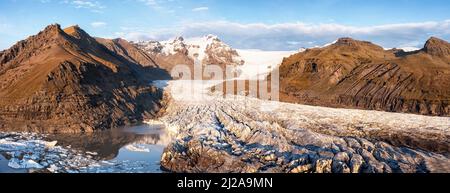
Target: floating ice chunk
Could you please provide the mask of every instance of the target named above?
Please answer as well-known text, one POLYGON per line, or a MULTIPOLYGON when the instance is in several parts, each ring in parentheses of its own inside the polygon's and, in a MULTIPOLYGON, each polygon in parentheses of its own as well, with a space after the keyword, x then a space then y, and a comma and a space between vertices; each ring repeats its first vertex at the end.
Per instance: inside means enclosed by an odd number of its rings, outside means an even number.
POLYGON ((46 149, 47 148, 52 148, 56 146, 57 142, 58 141, 54 141, 50 142, 45 142, 46 149))
POLYGON ((148 149, 145 145, 139 144, 131 144, 126 146, 125 145, 125 149, 130 150, 128 151, 139 152, 150 152, 149 147, 148 149))
POLYGON ((24 168, 31 168, 42 169, 43 167, 43 166, 33 160, 26 160, 25 162, 24 160, 23 166, 24 164, 24 168))
POLYGON ((33 160, 20 160, 16 158, 11 158, 8 164, 9 167, 16 169, 32 169, 30 168, 40 169, 44 168, 43 166, 33 160))
POLYGON ((20 160, 16 158, 13 158, 9 160, 8 166, 15 169, 19 169, 22 168, 21 163, 20 165, 20 160))
POLYGON ((50 165, 51 166, 47 169, 51 172, 54 173, 58 171, 60 169, 55 165, 54 164, 50 165))
POLYGON ((25 154, 23 157, 23 158, 33 160, 38 160, 40 156, 39 157, 39 152, 35 152, 32 154, 25 154))
POLYGON ((86 154, 95 156, 99 154, 97 152, 93 152, 87 151, 86 154))
POLYGON ((27 145, 24 143, 19 142, 15 142, 5 139, 0 139, 0 151, 11 151, 18 150, 26 148, 27 145))

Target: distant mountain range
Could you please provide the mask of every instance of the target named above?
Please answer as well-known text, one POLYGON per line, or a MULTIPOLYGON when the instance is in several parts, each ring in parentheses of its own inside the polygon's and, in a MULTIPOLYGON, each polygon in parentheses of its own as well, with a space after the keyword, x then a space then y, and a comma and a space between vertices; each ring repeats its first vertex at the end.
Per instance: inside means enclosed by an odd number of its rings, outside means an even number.
POLYGON ((283 101, 335 107, 345 107, 371 109, 387 111, 415 113, 427 115, 439 115, 450 116, 450 43, 434 37, 428 40, 422 49, 410 52, 399 49, 385 50, 380 46, 364 41, 360 41, 349 38, 342 38, 330 45, 320 48, 308 49, 284 59, 280 67, 280 73, 281 97, 283 101))
POLYGON ((137 47, 149 54, 154 56, 156 61, 164 68, 170 71, 172 67, 178 64, 186 64, 190 66, 194 64, 195 59, 197 59, 204 65, 213 64, 221 66, 224 70, 226 65, 239 66, 244 64, 245 62, 236 50, 223 42, 216 36, 212 35, 208 35, 203 37, 197 38, 184 39, 183 37, 177 37, 171 40, 165 41, 145 41, 132 43, 137 47))

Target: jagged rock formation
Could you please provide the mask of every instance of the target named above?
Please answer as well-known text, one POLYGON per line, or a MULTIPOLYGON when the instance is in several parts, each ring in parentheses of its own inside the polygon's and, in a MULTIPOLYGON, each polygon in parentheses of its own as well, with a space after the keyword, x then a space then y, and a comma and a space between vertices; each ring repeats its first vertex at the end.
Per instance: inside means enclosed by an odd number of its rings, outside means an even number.
POLYGON ((159 108, 158 102, 162 95, 156 88, 148 85, 152 77, 164 76, 164 71, 158 69, 154 63, 142 63, 148 67, 139 64, 145 60, 151 60, 143 54, 139 55, 138 49, 123 41, 111 41, 115 43, 107 48, 76 25, 63 30, 56 24, 47 27, 39 33, 19 42, 9 49, 3 51, 0 58, 0 130, 20 130, 54 132, 87 132, 99 129, 106 129, 132 123, 141 120, 146 116, 152 116, 159 108), (152 74, 145 72, 158 72, 152 74))
POLYGON ((334 107, 347 107, 399 112, 417 113, 427 115, 450 116, 450 43, 436 38, 430 38, 421 50, 411 52, 395 49, 385 51, 383 48, 369 42, 354 40, 350 38, 341 38, 335 43, 322 48, 309 49, 305 51, 291 56, 285 59, 280 67, 280 75, 281 97, 283 101, 334 107))
POLYGON ((196 57, 203 65, 215 64, 221 66, 224 70, 226 65, 237 66, 242 65, 244 62, 236 50, 233 49, 229 46, 221 41, 217 36, 212 35, 208 35, 204 37, 185 40, 183 37, 177 37, 172 40, 162 42, 154 41, 146 41, 134 43, 134 45, 149 54, 155 56, 155 61, 162 67, 170 71, 175 65, 182 64, 193 66, 196 57))

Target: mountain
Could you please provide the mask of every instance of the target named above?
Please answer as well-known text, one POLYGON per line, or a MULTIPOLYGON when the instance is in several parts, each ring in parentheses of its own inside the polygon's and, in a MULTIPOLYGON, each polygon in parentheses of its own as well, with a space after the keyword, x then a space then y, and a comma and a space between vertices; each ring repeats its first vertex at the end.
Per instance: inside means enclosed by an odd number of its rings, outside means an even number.
POLYGON ((195 38, 185 39, 182 37, 177 37, 172 40, 164 41, 160 42, 156 41, 143 41, 134 43, 134 45, 149 54, 155 56, 155 60, 161 67, 167 69, 169 72, 176 64, 186 64, 192 66, 196 58, 204 65, 215 64, 224 67, 228 65, 238 66, 243 64, 244 62, 236 50, 232 48, 220 40, 217 36, 212 35, 208 35, 200 38, 195 38))
POLYGON ((150 66, 159 67, 150 55, 149 55, 140 49, 136 47, 127 41, 123 39, 117 38, 119 39, 113 39, 95 38, 97 42, 98 42, 103 45, 111 51, 123 57, 128 60, 138 64, 140 64, 144 66, 150 66))
POLYGON ((163 68, 160 65, 156 60, 157 56, 150 54, 152 53, 147 53, 126 40, 120 38, 114 39, 107 39, 95 37, 96 41, 106 47, 109 51, 114 53, 123 58, 133 63, 138 64, 143 67, 138 70, 146 73, 141 73, 141 76, 151 76, 147 79, 158 80, 166 80, 171 78, 167 71, 163 68))
POLYGON ((289 102, 295 102, 316 105, 336 107, 344 107, 369 109, 398 112, 419 113, 417 114, 450 116, 450 43, 434 37, 429 39, 421 50, 407 52, 397 49, 385 50, 381 47, 366 41, 360 41, 349 38, 342 38, 330 45, 320 48, 308 49, 284 59, 280 67, 280 80, 281 100, 289 102))
POLYGON ((427 53, 433 56, 439 56, 449 61, 450 53, 450 44, 447 42, 443 40, 433 37, 426 42, 426 43, 423 49, 422 50, 427 53))
POLYGON ((37 34, 19 42, 10 48, 0 53, 0 130, 19 130, 68 133, 73 132, 88 132, 101 129, 107 129, 137 122, 148 116, 153 116, 160 107, 159 102, 162 94, 154 87, 148 85, 150 80, 167 76, 167 72, 160 69, 145 53, 123 40, 109 40, 94 38, 77 26, 69 27, 63 30, 57 23, 47 27, 37 34))

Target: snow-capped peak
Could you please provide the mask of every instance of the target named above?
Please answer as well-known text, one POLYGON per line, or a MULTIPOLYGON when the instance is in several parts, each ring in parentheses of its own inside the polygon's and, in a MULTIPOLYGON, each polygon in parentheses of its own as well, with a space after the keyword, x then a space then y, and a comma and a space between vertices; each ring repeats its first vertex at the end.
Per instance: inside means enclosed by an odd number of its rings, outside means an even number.
POLYGON ((214 63, 224 63, 232 65, 239 65, 243 63, 237 51, 233 49, 229 46, 223 42, 215 35, 210 34, 202 37, 184 38, 180 36, 174 38, 170 40, 158 42, 156 41, 150 41, 140 42, 136 43, 137 46, 147 52, 158 55, 167 56, 178 54, 186 55, 193 60, 197 59, 205 63, 213 62, 214 63))
POLYGON ((177 42, 183 42, 184 40, 185 39, 181 36, 177 36, 179 37, 175 37, 173 41, 174 43, 177 42))
POLYGON ((337 43, 338 41, 338 39, 336 39, 336 40, 330 43, 325 44, 322 46, 317 46, 320 48, 324 48, 337 43))
POLYGON ((384 50, 390 50, 395 49, 399 50, 398 49, 402 50, 406 52, 411 52, 416 51, 421 49, 422 48, 412 47, 402 47, 398 48, 384 48, 384 50))
POLYGON ((175 37, 172 41, 167 41, 161 42, 162 47, 162 54, 167 55, 172 55, 177 53, 181 53, 186 54, 187 52, 187 46, 184 41, 184 38, 180 36, 177 36, 179 37, 175 37))
POLYGON ((207 40, 208 39, 216 40, 220 41, 218 37, 218 36, 211 34, 207 34, 209 35, 205 36, 207 40))

